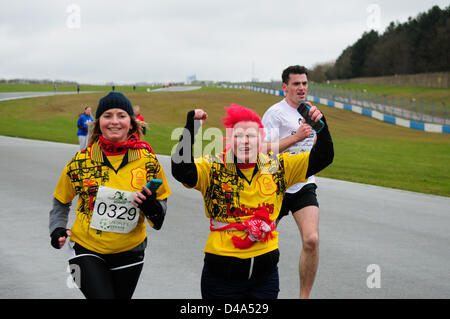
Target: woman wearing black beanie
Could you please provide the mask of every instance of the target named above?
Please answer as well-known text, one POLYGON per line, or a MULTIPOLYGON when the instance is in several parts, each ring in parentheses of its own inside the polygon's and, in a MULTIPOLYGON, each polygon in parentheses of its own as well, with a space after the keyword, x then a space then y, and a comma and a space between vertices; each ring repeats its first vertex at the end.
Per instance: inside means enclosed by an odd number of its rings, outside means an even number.
POLYGON ((145 218, 156 230, 161 227, 167 207, 167 199, 171 193, 162 168, 149 144, 141 139, 141 129, 135 118, 131 102, 120 92, 111 92, 99 101, 87 148, 77 153, 64 169, 54 192, 53 205, 49 219, 51 245, 58 250, 63 246, 69 236, 69 262, 75 282, 87 299, 131 298, 137 284, 144 262, 144 253, 147 243, 145 218), (70 230, 66 228, 71 202, 78 195, 75 221, 70 230), (161 186, 153 192, 143 186, 152 179, 162 180, 161 186), (144 195, 135 195, 144 188, 144 195))

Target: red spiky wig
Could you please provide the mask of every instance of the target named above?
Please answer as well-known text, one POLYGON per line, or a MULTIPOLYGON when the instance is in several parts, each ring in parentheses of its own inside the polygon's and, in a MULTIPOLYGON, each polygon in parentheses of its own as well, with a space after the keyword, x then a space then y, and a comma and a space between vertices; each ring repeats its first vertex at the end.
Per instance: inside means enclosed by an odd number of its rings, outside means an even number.
POLYGON ((231 104, 231 107, 225 107, 226 113, 227 111, 226 117, 222 119, 223 125, 224 123, 225 128, 233 128, 236 123, 243 121, 249 121, 256 122, 261 129, 265 128, 264 127, 261 121, 260 117, 256 112, 252 110, 236 104, 231 104))
MULTIPOLYGON (((223 118, 222 121, 226 129, 226 137, 224 137, 224 151, 226 152, 232 148, 232 143, 226 143, 229 142, 232 135, 233 129, 236 123, 243 121, 249 121, 257 123, 259 127, 259 132, 261 140, 264 140, 266 134, 260 116, 256 112, 252 110, 236 104, 231 104, 231 107, 225 107, 226 113, 226 117, 223 118)), ((260 146, 260 152, 262 149, 262 143, 260 146)))

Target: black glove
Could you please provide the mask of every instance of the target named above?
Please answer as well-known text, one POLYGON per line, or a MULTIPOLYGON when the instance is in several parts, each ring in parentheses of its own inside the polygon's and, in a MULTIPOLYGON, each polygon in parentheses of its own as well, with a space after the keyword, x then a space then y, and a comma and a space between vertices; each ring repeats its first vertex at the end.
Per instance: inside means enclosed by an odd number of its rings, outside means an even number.
POLYGON ((59 244, 59 239, 60 237, 64 237, 66 238, 68 237, 66 228, 58 227, 52 232, 50 236, 51 238, 51 244, 54 248, 59 249, 60 249, 59 244))
POLYGON ((145 216, 153 223, 153 228, 157 230, 161 229, 165 216, 165 212, 161 205, 157 199, 155 194, 149 195, 144 191, 142 193, 146 196, 146 200, 142 200, 142 204, 138 206, 142 211, 145 216))

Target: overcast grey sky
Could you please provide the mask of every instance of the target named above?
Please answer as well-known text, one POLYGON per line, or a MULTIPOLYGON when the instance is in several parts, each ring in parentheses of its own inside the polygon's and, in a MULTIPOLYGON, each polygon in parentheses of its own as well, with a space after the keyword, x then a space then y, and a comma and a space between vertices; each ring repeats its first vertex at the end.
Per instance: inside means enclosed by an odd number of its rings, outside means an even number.
POLYGON ((372 28, 378 28, 382 33, 391 21, 405 22, 408 18, 429 10, 434 4, 442 8, 449 5, 449 1, 411 0, 347 0, 335 1, 313 0, 186 0, 120 0, 58 0, 14 1, 0 0, 0 78, 25 78, 73 80, 83 83, 95 83, 114 82, 119 84, 143 81, 152 82, 185 81, 187 76, 195 74, 199 80, 213 80, 246 81, 254 77, 264 81, 279 80, 282 69, 289 65, 300 64, 310 67, 317 63, 336 59, 343 50, 372 28))

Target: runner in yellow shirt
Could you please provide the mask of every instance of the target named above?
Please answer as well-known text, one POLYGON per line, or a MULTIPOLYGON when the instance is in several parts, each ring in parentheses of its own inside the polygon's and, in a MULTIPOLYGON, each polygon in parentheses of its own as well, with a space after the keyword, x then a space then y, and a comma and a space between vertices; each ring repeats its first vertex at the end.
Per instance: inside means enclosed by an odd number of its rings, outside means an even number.
MULTIPOLYGON (((278 242, 278 234, 275 229, 275 221, 279 214, 286 189, 292 185, 305 180, 330 164, 334 156, 332 140, 327 126, 318 134, 317 143, 310 152, 293 155, 287 154, 275 155, 262 153, 260 148, 263 142, 264 130, 260 117, 253 111, 237 105, 227 108, 227 116, 222 120, 227 130, 227 137, 231 142, 230 148, 223 153, 212 156, 205 156, 194 161, 192 155, 195 131, 200 125, 194 125, 195 120, 206 121, 207 115, 205 111, 198 109, 188 112, 186 129, 172 157, 172 175, 187 187, 196 189, 203 194, 206 217, 210 219, 210 234, 205 246, 205 256, 201 282, 202 297, 206 299, 223 298, 258 298, 271 299, 277 298, 279 290, 279 281, 277 264, 279 259, 278 242)), ((326 123, 320 111, 313 106, 310 111, 311 118, 316 121, 321 119, 326 123)))
POLYGON ((63 170, 55 190, 49 225, 52 246, 58 249, 64 245, 66 238, 70 236, 69 246, 70 254, 69 261, 75 282, 86 298, 131 298, 133 294, 143 267, 144 253, 147 244, 145 216, 154 229, 161 229, 167 206, 167 198, 171 193, 162 168, 149 144, 140 140, 141 128, 136 121, 131 103, 122 93, 112 92, 100 99, 87 149, 78 152, 63 170), (70 230, 66 229, 71 202, 78 195, 75 222, 70 230), (154 194, 143 185, 154 178, 163 182, 154 194), (145 196, 140 193, 144 186, 145 196))

